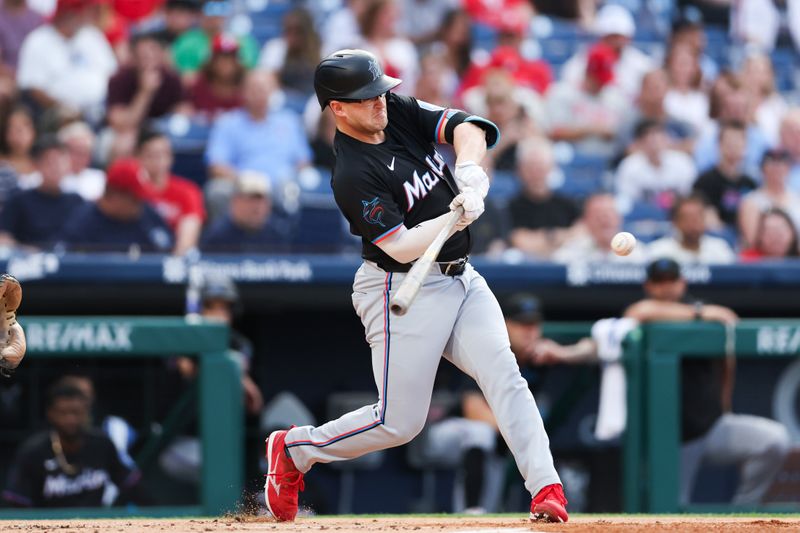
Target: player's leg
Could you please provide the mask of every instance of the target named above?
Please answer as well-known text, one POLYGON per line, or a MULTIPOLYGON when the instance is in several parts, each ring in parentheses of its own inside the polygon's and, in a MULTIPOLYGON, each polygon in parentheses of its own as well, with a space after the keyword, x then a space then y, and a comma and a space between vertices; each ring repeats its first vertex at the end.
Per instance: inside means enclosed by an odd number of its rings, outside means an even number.
POLYGON ((731 463, 740 464, 740 481, 732 503, 753 505, 759 503, 771 485, 774 478, 782 466, 791 446, 791 441, 787 430, 782 424, 766 418, 749 415, 740 415, 727 413, 720 417, 708 433, 705 457, 709 461, 722 464, 731 463))
POLYGON ((267 440, 268 475, 265 484, 265 498, 269 510, 279 521, 294 520, 298 507, 298 491, 303 489, 302 475, 316 463, 350 459, 372 452, 408 442, 422 429, 426 420, 437 368, 463 296, 463 288, 448 278, 429 278, 421 289, 414 305, 402 318, 389 314, 389 299, 404 275, 389 274, 366 262, 358 271, 354 285, 353 302, 365 328, 367 342, 371 345, 373 372, 379 395, 378 403, 363 407, 317 427, 305 426, 273 432, 267 440))
POLYGON ((500 431, 507 443, 525 480, 525 485, 532 495, 536 495, 546 486, 562 483, 555 469, 549 447, 549 440, 533 396, 521 375, 515 357, 510 348, 510 344, 502 312, 496 299, 481 276, 470 267, 462 278, 467 291, 446 350, 446 356, 458 367, 477 381, 497 421, 500 431))
POLYGON ((702 437, 683 444, 681 448, 680 467, 680 477, 679 500, 682 506, 690 504, 692 490, 694 486, 696 474, 703 459, 706 448, 706 438, 702 437))
POLYGON ((305 472, 315 463, 355 458, 366 453, 406 443, 422 430, 427 417, 436 371, 463 296, 463 288, 450 278, 431 276, 420 291, 417 299, 406 315, 400 317, 390 314, 387 306, 392 291, 398 287, 403 276, 398 274, 388 274, 366 263, 358 272, 354 286, 354 306, 365 327, 366 338, 372 349, 373 373, 379 396, 378 402, 349 413, 318 427, 304 426, 290 430, 286 439, 287 449, 298 469, 305 472))
POLYGON ((439 466, 459 468, 455 490, 457 496, 463 494, 463 498, 454 497, 454 510, 459 513, 466 509, 486 509, 484 487, 488 460, 495 450, 496 444, 496 429, 486 422, 458 417, 451 417, 431 425, 426 433, 424 453, 427 459, 439 466))

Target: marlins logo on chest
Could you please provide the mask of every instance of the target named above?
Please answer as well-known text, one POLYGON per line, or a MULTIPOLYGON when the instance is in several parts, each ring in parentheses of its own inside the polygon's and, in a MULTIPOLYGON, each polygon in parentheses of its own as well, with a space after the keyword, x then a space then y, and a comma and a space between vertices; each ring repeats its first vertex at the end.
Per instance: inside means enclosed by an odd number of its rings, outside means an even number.
POLYGON ((407 211, 411 211, 417 201, 423 200, 428 194, 444 177, 444 172, 445 162, 441 155, 435 150, 433 156, 426 156, 425 162, 429 169, 420 176, 415 168, 411 179, 404 182, 403 186, 407 202, 407 211))

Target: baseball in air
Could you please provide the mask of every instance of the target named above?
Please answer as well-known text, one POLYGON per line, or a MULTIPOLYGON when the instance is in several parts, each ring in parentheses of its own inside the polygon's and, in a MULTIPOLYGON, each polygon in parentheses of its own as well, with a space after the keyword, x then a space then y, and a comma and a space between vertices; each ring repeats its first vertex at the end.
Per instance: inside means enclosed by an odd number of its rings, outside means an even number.
POLYGON ((636 238, 630 232, 619 232, 611 239, 611 247, 616 254, 620 256, 627 256, 632 252, 636 244, 636 238))

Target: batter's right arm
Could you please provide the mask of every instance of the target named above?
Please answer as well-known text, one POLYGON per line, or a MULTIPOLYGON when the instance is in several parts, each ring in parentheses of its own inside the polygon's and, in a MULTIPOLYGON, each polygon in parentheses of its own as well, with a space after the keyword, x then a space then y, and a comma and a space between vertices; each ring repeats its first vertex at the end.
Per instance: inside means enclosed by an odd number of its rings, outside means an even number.
MULTIPOLYGON (((410 229, 400 225, 400 229, 388 238, 375 244, 395 260, 401 263, 409 263, 419 258, 447 223, 450 211, 433 219, 428 220, 410 229)), ((448 234, 448 238, 460 228, 456 227, 448 234)))
POLYGON ((484 204, 482 196, 474 190, 467 187, 451 202, 450 207, 451 211, 433 219, 424 222, 410 229, 402 225, 392 234, 387 238, 375 243, 382 250, 398 262, 408 263, 421 257, 433 242, 448 225, 453 211, 461 210, 461 215, 452 227, 448 230, 443 242, 457 231, 462 230, 477 219, 484 212, 484 204))

